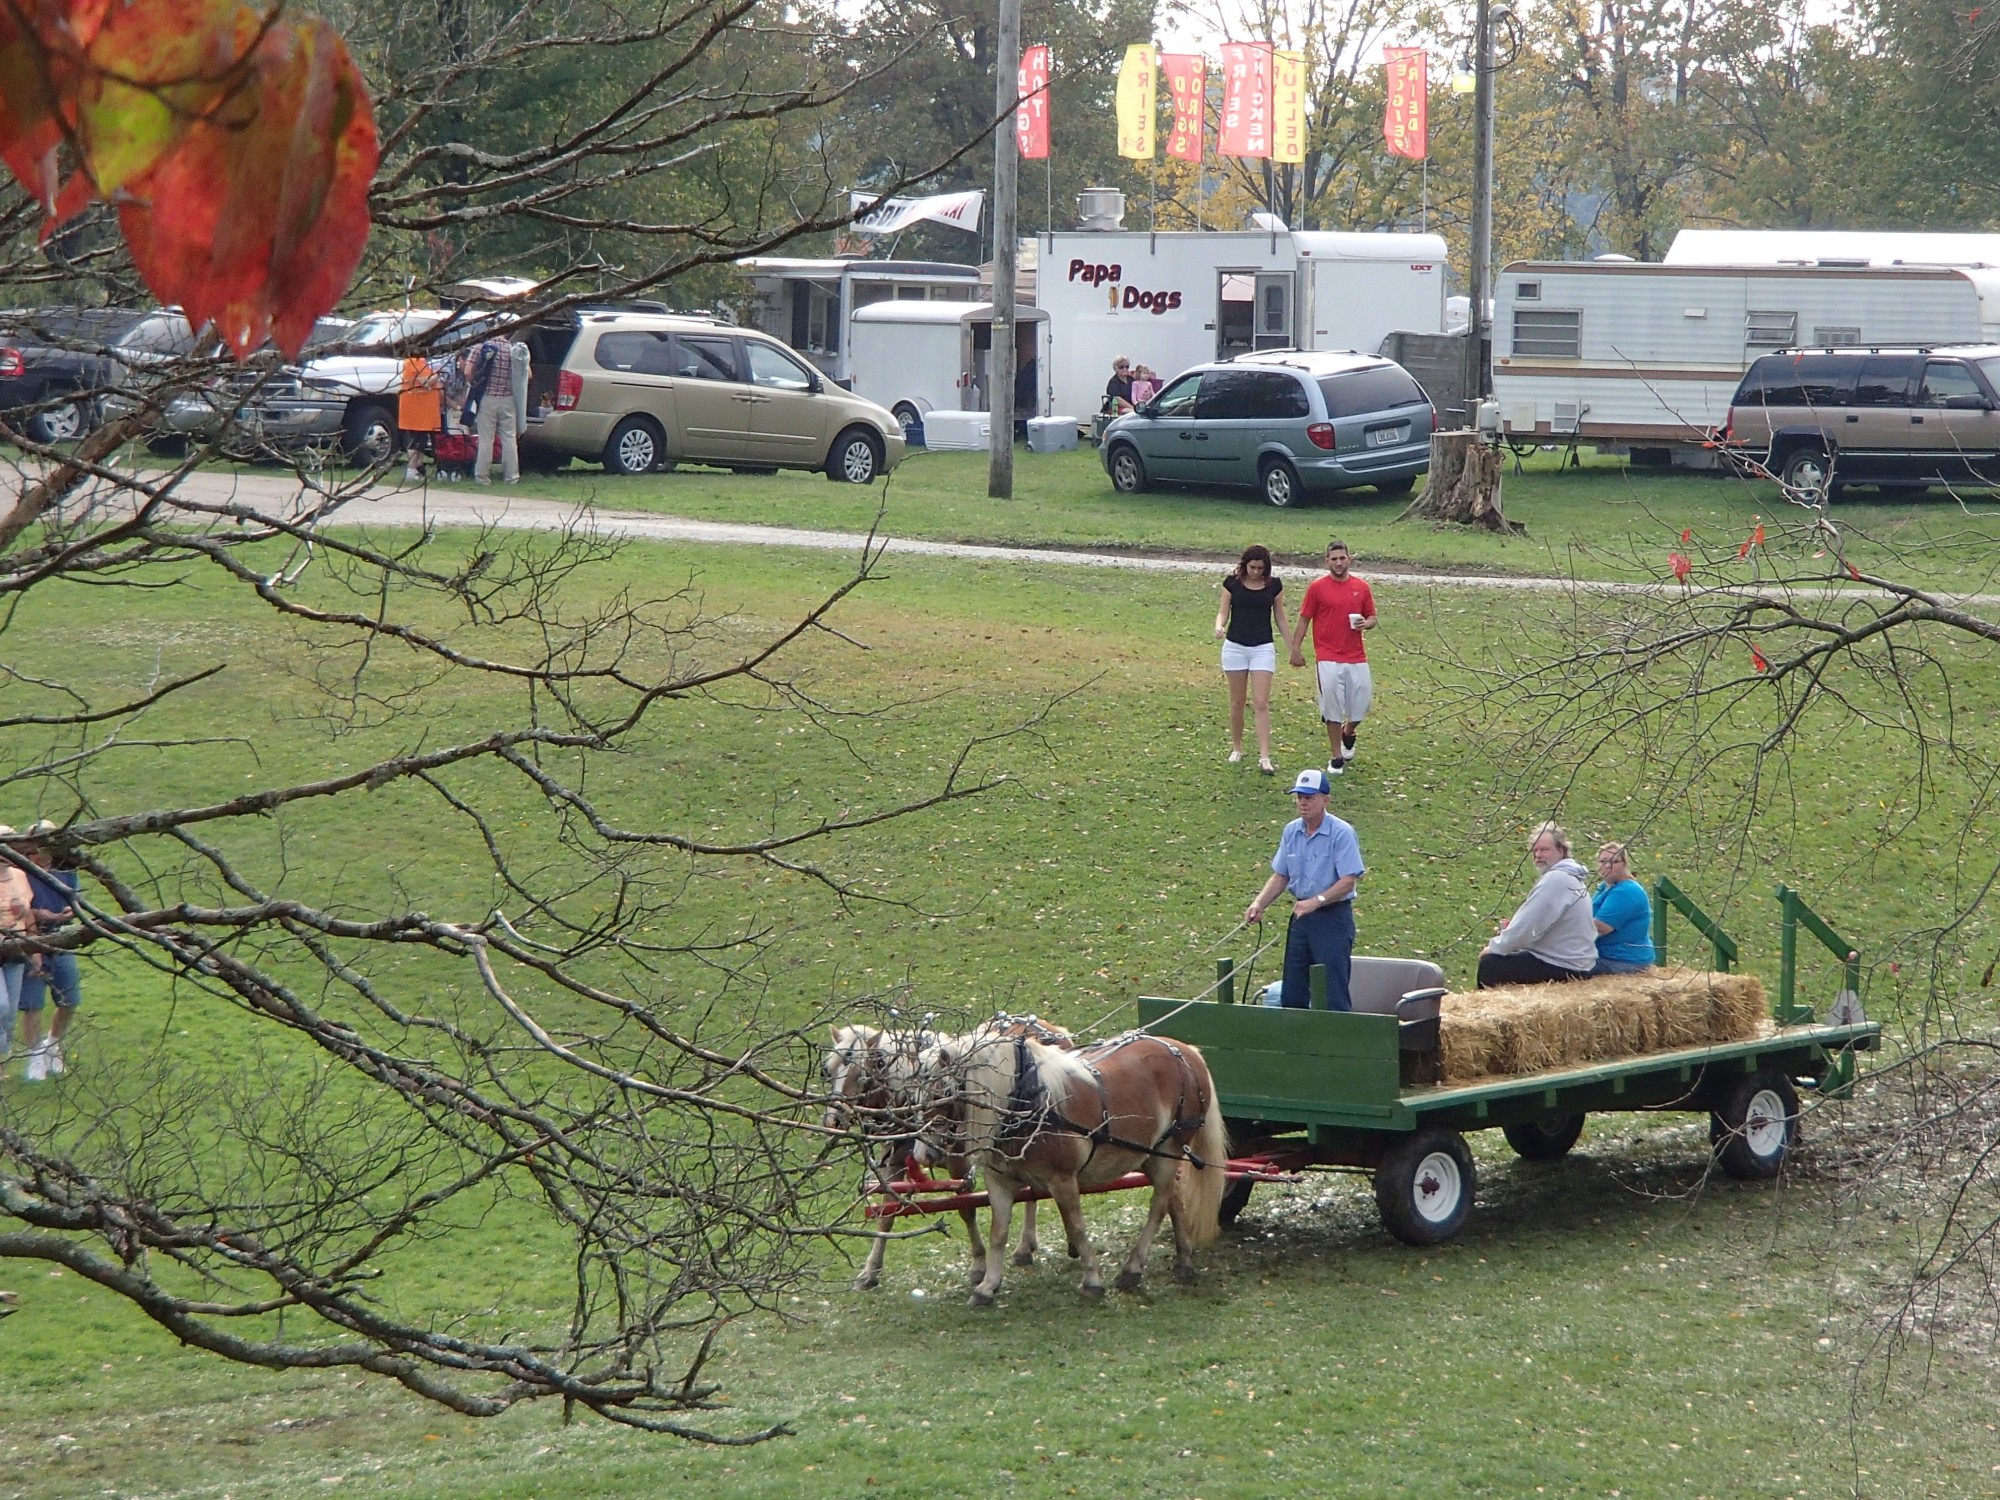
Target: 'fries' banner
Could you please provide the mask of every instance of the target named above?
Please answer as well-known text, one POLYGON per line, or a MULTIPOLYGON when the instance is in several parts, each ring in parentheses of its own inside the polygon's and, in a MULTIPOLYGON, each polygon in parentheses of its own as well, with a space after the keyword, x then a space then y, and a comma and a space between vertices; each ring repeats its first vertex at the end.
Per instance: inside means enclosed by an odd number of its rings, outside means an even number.
POLYGON ((1245 158, 1268 158, 1271 154, 1273 47, 1268 43, 1224 43, 1220 49, 1224 85, 1218 147, 1218 153, 1245 158))
POLYGON ((1050 79, 1050 49, 1045 43, 1024 49, 1018 73, 1017 92, 1019 103, 1015 117, 1018 153, 1022 159, 1047 159, 1050 153, 1049 83, 1050 79))
POLYGON ((1277 50, 1273 54, 1273 106, 1272 159, 1278 163, 1302 164, 1305 158, 1305 85, 1306 81, 1305 54, 1300 51, 1277 50))
POLYGON ((1427 156, 1427 85, 1426 52, 1419 48, 1388 47, 1384 49, 1387 89, 1384 134, 1389 154, 1421 161, 1427 156))
POLYGON ((1172 107, 1172 118, 1166 152, 1167 157, 1198 163, 1203 159, 1204 115, 1206 88, 1206 61, 1200 54, 1162 54, 1161 63, 1172 107))
POLYGON ((1157 105, 1157 55, 1151 44, 1128 45, 1118 76, 1116 98, 1118 133, 1117 153, 1122 157, 1136 159, 1154 158, 1157 105))

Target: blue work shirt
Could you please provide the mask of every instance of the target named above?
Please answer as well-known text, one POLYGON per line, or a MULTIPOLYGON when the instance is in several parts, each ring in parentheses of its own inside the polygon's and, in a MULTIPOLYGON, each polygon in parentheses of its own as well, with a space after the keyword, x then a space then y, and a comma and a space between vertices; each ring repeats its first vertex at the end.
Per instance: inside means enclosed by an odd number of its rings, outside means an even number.
POLYGON ((1316 833, 1307 834, 1303 817, 1294 819, 1285 827, 1271 865, 1273 873, 1285 876, 1292 899, 1305 900, 1319 895, 1345 876, 1361 877, 1365 870, 1355 831, 1349 824, 1328 812, 1316 833))
POLYGON ((1650 902, 1643 887, 1630 877, 1610 885, 1599 885, 1593 897, 1593 917, 1612 928, 1611 932, 1597 935, 1596 945, 1600 958, 1622 962, 1653 963, 1656 958, 1650 934, 1652 916, 1650 902))

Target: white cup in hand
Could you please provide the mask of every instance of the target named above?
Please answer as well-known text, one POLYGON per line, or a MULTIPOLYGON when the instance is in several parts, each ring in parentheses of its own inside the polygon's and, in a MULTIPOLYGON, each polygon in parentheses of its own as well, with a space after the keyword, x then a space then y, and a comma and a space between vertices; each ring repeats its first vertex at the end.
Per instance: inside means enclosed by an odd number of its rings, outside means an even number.
POLYGON ((1349 617, 1350 625, 1357 630, 1362 628, 1365 616, 1358 612, 1350 612, 1349 617))

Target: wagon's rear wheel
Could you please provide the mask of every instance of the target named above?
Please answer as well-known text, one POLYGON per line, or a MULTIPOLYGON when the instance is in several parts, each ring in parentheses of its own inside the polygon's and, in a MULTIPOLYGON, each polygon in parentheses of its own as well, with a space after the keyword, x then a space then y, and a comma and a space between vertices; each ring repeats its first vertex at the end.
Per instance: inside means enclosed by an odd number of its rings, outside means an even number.
POLYGON ((1723 1171, 1741 1180, 1767 1180, 1778 1176, 1798 1133, 1799 1100, 1792 1083, 1780 1073, 1765 1070, 1736 1081, 1711 1116, 1711 1140, 1723 1171))
POLYGON ((1218 1223, 1226 1229, 1234 1224, 1249 1202, 1256 1180, 1246 1175, 1236 1178, 1227 1185, 1218 1209, 1218 1223))
POLYGON ((1502 1132, 1510 1147, 1522 1158, 1533 1161, 1550 1161, 1559 1159, 1568 1153, 1579 1139, 1586 1116, 1581 1112, 1563 1116, 1548 1116, 1502 1126, 1502 1132))
POLYGON ((1397 1141, 1385 1154, 1375 1172, 1375 1195, 1384 1227, 1405 1243, 1422 1246, 1441 1243, 1457 1235, 1468 1217, 1476 1186, 1473 1160, 1464 1138, 1455 1131, 1433 1128, 1418 1131, 1397 1141))

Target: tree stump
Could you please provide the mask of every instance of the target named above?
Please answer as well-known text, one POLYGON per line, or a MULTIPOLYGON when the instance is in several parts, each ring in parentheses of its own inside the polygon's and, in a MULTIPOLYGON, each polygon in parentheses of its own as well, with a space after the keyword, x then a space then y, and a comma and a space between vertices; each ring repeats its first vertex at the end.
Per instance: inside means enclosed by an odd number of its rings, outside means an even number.
POLYGON ((1433 433, 1427 488, 1409 504, 1397 519, 1419 518, 1476 527, 1504 535, 1525 534, 1525 525, 1507 520, 1501 506, 1502 460, 1499 448, 1484 441, 1474 429, 1433 433))

